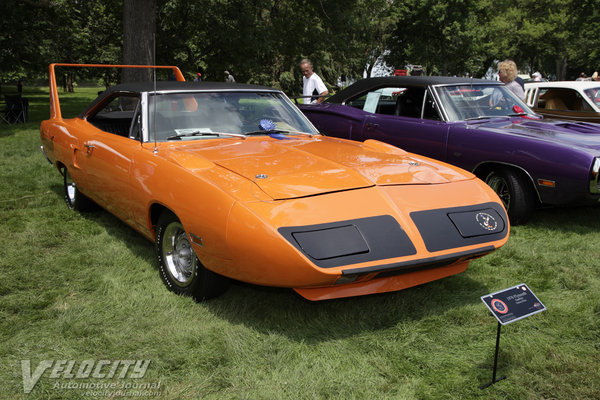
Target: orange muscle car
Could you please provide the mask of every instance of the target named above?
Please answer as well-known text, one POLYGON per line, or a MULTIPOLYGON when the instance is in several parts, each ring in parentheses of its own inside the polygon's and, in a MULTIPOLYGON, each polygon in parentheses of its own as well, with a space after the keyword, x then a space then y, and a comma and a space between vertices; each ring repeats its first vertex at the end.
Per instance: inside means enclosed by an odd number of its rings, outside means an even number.
MULTIPOLYGON (((230 278, 255 284, 290 288, 311 301, 394 291, 422 284, 465 271, 470 260, 486 254, 503 245, 509 237, 509 222, 501 201, 489 187, 469 172, 371 139, 363 143, 322 136, 281 91, 261 86, 219 83, 158 82, 122 84, 105 91, 78 118, 62 119, 54 70, 58 63, 50 66, 51 116, 41 124, 42 151, 63 176, 66 203, 70 208, 81 210, 95 202, 156 243, 159 272, 168 289, 200 300, 222 294, 230 278)), ((177 67, 170 67, 179 82, 184 79, 177 67)))

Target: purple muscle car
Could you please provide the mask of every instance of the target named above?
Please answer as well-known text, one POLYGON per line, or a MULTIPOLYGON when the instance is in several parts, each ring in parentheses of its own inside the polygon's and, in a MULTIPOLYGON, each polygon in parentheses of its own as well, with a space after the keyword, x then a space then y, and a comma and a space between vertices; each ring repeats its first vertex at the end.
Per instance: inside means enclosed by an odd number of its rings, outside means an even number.
POLYGON ((350 86, 318 105, 301 105, 301 109, 321 132, 331 136, 356 140, 376 139, 427 156, 456 165, 472 172, 491 186, 504 202, 512 224, 525 223, 537 205, 550 205, 598 203, 600 199, 600 124, 581 123, 543 120, 500 82, 474 79, 443 77, 400 77, 367 78, 350 86))

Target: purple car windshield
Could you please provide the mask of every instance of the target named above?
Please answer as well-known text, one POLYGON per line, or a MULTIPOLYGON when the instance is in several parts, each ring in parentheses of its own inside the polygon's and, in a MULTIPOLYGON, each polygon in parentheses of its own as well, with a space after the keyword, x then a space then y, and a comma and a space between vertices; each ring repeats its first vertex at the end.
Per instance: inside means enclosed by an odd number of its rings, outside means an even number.
POLYGON ((435 88, 443 106, 448 121, 458 121, 513 116, 527 114, 534 116, 536 114, 521 100, 504 86, 479 84, 477 85, 458 85, 440 86, 435 88))

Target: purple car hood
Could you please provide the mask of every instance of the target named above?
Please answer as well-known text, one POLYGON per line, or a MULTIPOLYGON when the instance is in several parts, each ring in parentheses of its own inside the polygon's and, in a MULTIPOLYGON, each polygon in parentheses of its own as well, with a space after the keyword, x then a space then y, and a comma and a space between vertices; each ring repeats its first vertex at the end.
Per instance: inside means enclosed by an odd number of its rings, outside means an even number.
POLYGON ((547 120, 541 121, 517 118, 498 118, 490 120, 482 120, 462 122, 468 129, 474 129, 493 130, 504 134, 508 133, 516 135, 529 137, 586 149, 600 150, 600 124, 551 120, 547 120))

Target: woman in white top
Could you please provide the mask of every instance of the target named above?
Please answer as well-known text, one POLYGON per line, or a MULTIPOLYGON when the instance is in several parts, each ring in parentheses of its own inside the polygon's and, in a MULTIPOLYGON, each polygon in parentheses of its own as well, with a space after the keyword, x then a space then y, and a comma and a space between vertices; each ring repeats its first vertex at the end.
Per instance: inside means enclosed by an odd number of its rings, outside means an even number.
POLYGON ((518 72, 517 67, 515 62, 510 60, 505 60, 498 63, 498 70, 499 80, 504 83, 507 88, 517 95, 518 99, 525 100, 525 93, 523 89, 519 83, 515 81, 518 72))

